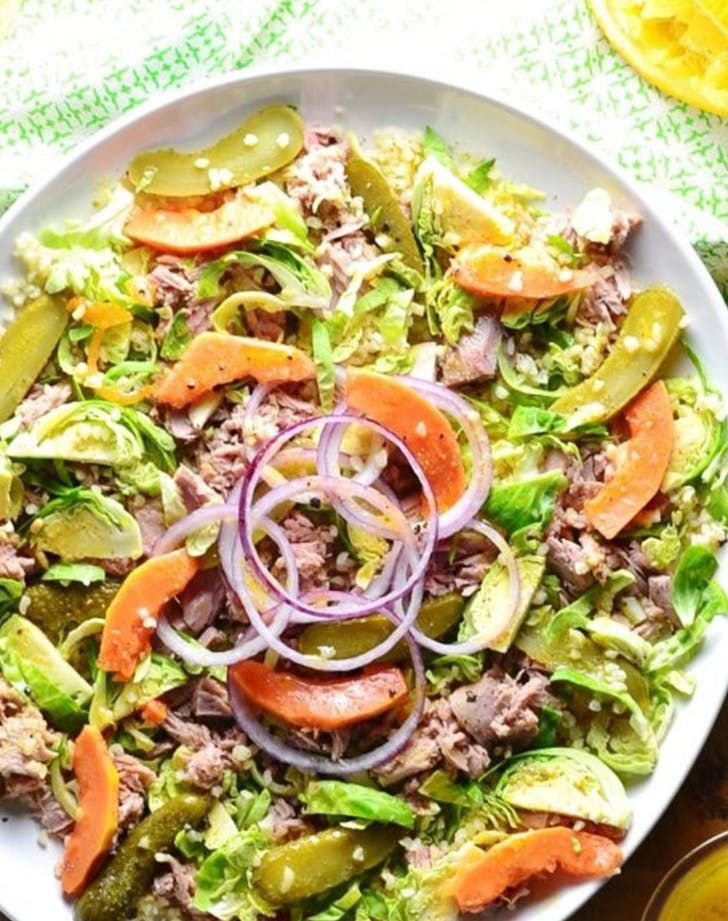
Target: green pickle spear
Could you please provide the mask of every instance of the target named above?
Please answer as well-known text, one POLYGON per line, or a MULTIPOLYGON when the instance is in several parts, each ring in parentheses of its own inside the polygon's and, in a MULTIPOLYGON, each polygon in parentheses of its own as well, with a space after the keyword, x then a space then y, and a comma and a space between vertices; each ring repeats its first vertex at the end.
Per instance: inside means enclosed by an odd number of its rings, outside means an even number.
POLYGON ((355 149, 348 156, 346 167, 347 176, 353 194, 362 198, 365 210, 369 217, 373 233, 389 238, 381 245, 384 251, 401 253, 404 264, 424 275, 424 264, 412 228, 385 177, 375 165, 366 159, 355 149))
POLYGON ((129 180, 140 190, 162 196, 179 197, 206 195, 213 191, 245 185, 284 167, 298 155, 303 145, 303 123, 299 114, 289 106, 277 105, 259 110, 239 127, 210 146, 194 152, 185 152, 169 148, 143 151, 135 156, 128 167, 129 180))
MULTIPOLYGON (((315 624, 306 627, 299 636, 299 648, 305 655, 323 655, 328 653, 332 658, 347 658, 361 654, 381 643, 393 631, 393 625, 386 617, 376 615, 347 621, 315 624)), ((441 637, 460 620, 465 602, 460 596, 453 593, 427 600, 422 604, 417 620, 417 626, 429 637, 435 639, 441 637)), ((403 641, 382 657, 382 661, 392 662, 406 659, 409 653, 407 644, 403 641)))
POLYGON ((29 603, 25 616, 43 631, 53 643, 60 643, 71 630, 93 617, 104 617, 107 609, 122 583, 108 578, 105 582, 89 586, 74 584, 62 585, 57 583, 41 582, 29 586, 25 593, 29 603))
POLYGON ((208 812, 212 803, 210 797, 193 794, 184 794, 171 799, 139 823, 122 843, 114 855, 76 903, 76 918, 80 921, 121 921, 129 916, 138 900, 147 893, 159 865, 155 858, 156 853, 169 851, 177 834, 186 826, 198 824, 208 812))
POLYGON ((580 422, 601 422, 609 419, 617 413, 652 381, 679 336, 684 311, 676 295, 667 288, 656 286, 647 289, 632 298, 627 316, 609 355, 594 374, 558 398, 550 407, 551 411, 570 416, 580 422))
POLYGON ((68 313, 65 306, 65 300, 56 296, 41 295, 21 309, 0 338, 0 422, 7 420, 13 413, 50 358, 68 322, 68 313))
POLYGON ((349 881, 384 861, 396 847, 398 840, 398 831, 389 826, 374 825, 362 830, 333 828, 280 845, 265 853, 253 876, 253 886, 271 905, 278 906, 306 899, 349 881))

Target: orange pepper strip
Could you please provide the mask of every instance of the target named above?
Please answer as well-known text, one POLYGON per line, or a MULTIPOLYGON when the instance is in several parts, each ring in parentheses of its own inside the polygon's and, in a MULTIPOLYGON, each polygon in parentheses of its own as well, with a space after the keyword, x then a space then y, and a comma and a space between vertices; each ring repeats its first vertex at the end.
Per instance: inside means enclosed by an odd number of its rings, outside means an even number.
POLYGON ((623 856, 619 847, 606 837, 584 832, 577 832, 564 827, 553 827, 512 835, 487 850, 480 859, 467 865, 455 880, 454 895, 460 911, 480 912, 509 890, 520 885, 533 876, 553 873, 558 869, 575 876, 593 878, 612 875, 622 863, 623 856))
POLYGON ((95 873, 104 857, 111 848, 118 824, 118 799, 119 777, 103 737, 96 728, 87 724, 76 739, 73 758, 73 767, 78 786, 79 800, 78 814, 73 829, 66 842, 61 874, 63 890, 66 895, 76 897, 81 893, 95 873))
POLYGON ((324 680, 304 678, 289 672, 277 671, 253 660, 245 660, 231 667, 230 675, 241 693, 266 713, 294 726, 327 730, 339 729, 371 718, 401 705, 408 698, 408 689, 400 668, 392 666, 374 666, 359 676, 324 680))
POLYGON ((674 437, 674 426, 671 403, 664 381, 660 380, 651 385, 634 399, 624 411, 631 436, 626 443, 626 458, 619 466, 614 475, 595 496, 584 503, 586 521, 608 539, 614 538, 644 507, 658 493, 670 460, 674 437))

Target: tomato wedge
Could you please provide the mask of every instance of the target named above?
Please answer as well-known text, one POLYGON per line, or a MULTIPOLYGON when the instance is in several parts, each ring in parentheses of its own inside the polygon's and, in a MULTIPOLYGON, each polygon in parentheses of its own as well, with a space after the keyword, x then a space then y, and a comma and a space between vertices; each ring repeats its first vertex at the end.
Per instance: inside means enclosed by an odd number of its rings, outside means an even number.
POLYGON ((456 879, 454 894, 460 911, 480 912, 509 890, 534 876, 553 873, 559 869, 574 876, 593 878, 612 875, 622 863, 623 856, 619 847, 608 838, 585 832, 576 832, 564 827, 551 827, 510 836, 487 850, 480 859, 467 865, 456 879))
POLYGON ((73 768, 78 786, 79 810, 73 829, 66 841, 61 871, 61 880, 64 893, 72 897, 78 896, 93 876, 104 856, 111 848, 118 824, 118 801, 119 777, 103 737, 99 731, 91 725, 86 725, 74 742, 73 768))
POLYGON ((197 558, 190 557, 183 548, 166 554, 151 558, 133 571, 125 580, 107 610, 98 661, 100 668, 113 673, 118 681, 128 681, 132 679, 137 665, 150 651, 150 640, 156 628, 156 621, 164 605, 183 590, 198 570, 199 562, 197 558))
POLYGON ((167 210, 141 207, 134 210, 125 224, 124 231, 126 235, 138 242, 159 250, 182 254, 198 253, 231 244, 259 233, 274 222, 274 215, 268 208, 239 195, 211 211, 200 211, 196 209, 167 210))
POLYGON ((316 367, 313 361, 300 349, 282 344, 224 333, 205 332, 197 336, 156 389, 156 401, 178 408, 183 408, 201 398, 215 387, 249 377, 263 383, 307 380, 315 377, 316 367))
POLYGON ((388 376, 366 371, 348 369, 344 388, 345 398, 350 408, 387 427, 401 438, 419 462, 433 490, 439 511, 444 512, 459 500, 466 488, 465 470, 455 434, 445 415, 425 398, 404 383, 388 376))
POLYGON ((335 730, 372 718, 405 702, 408 696, 408 689, 401 670, 393 666, 375 666, 356 677, 344 677, 328 680, 304 678, 288 672, 277 671, 253 660, 245 660, 231 667, 230 676, 241 693, 264 712, 286 723, 301 728, 335 730))
POLYGON ((539 262, 529 261, 503 247, 484 245, 465 247, 458 256, 453 267, 453 278, 458 285, 476 296, 532 300, 537 299, 549 299, 590 287, 600 278, 599 273, 591 269, 572 269, 563 267, 554 262, 539 262))
POLYGON ((593 498, 586 501, 584 506, 586 521, 608 539, 614 538, 644 507, 658 493, 671 458, 674 435, 674 424, 669 396, 664 381, 657 381, 636 397, 627 407, 624 413, 629 429, 630 437, 626 444, 626 456, 612 477, 593 498))

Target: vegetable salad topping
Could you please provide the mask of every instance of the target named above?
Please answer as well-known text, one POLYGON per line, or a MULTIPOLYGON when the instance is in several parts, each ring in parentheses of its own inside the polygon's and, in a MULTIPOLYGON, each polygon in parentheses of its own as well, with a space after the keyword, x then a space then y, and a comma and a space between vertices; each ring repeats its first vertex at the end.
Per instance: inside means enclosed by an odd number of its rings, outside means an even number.
POLYGON ((728 600, 714 578, 728 524, 724 406, 684 335, 685 309, 658 280, 638 291, 629 276, 629 237, 640 222, 597 188, 563 214, 546 211, 541 193, 505 177, 494 162, 454 149, 430 127, 417 137, 384 130, 367 145, 278 105, 266 108, 202 151, 141 150, 89 219, 21 234, 15 250, 23 273, 2 287, 16 314, 0 338, 0 796, 26 802, 48 833, 66 841, 59 880, 80 921, 288 918, 292 921, 453 921, 461 914, 540 897, 542 876, 603 877, 618 871, 632 816, 626 784, 653 771, 677 701, 692 695, 693 679, 686 666, 728 600), (666 360, 680 351, 685 372, 666 374, 666 360))

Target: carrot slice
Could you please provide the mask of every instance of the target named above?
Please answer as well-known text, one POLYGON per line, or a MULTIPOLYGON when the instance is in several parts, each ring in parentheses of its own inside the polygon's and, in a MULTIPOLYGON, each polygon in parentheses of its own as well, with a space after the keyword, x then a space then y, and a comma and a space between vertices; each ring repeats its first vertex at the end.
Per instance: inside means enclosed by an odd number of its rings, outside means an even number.
POLYGON ((145 208, 135 208, 125 225, 123 232, 134 240, 156 249, 182 254, 191 254, 221 247, 254 235, 272 224, 275 216, 268 208, 251 201, 242 196, 237 196, 211 211, 200 211, 192 208, 169 210, 145 208))
POLYGON ((105 855, 111 848, 118 824, 118 799, 119 781, 118 774, 101 732, 87 724, 76 739, 73 758, 73 767, 78 787, 79 808, 74 827, 66 841, 61 873, 62 886, 65 894, 71 897, 78 896, 96 872, 105 855))
POLYGON ((393 666, 375 666, 358 676, 327 680, 303 678, 289 672, 275 671, 254 660, 245 660, 230 668, 230 675, 240 692, 254 704, 268 714, 296 727, 334 730, 369 719, 400 705, 407 699, 408 691, 401 669, 393 666))
POLYGON ((460 911, 480 912, 510 889, 519 885, 531 877, 554 872, 559 869, 571 875, 590 878, 612 875, 621 864, 623 857, 620 848, 608 838, 585 832, 576 832, 564 827, 552 827, 510 836, 486 851, 480 859, 468 865, 456 879, 454 894, 460 911))
POLYGON ((196 558, 190 557, 183 548, 170 553, 151 558, 137 568, 127 577, 107 610, 98 662, 102 669, 114 673, 117 680, 128 681, 132 678, 137 665, 150 652, 150 641, 156 627, 157 618, 164 605, 183 590, 198 570, 199 562, 196 558))
POLYGON ((629 428, 630 437, 626 445, 626 455, 613 476, 594 497, 586 501, 584 506, 586 521, 608 539, 615 537, 659 491, 671 456, 674 434, 674 425, 670 400, 664 381, 657 381, 636 397, 627 407, 624 414, 629 428))
POLYGON ((264 383, 308 380, 315 378, 316 368, 314 362, 302 351, 294 347, 252 338, 235 336, 224 333, 205 332, 196 337, 169 373, 163 378, 156 391, 156 400, 180 409, 194 402, 217 386, 250 377, 264 383))
POLYGON ((372 372, 350 369, 346 376, 344 392, 349 407, 387 427, 401 438, 419 462, 432 488, 439 512, 445 511, 456 503, 464 493, 466 486, 465 470, 455 434, 444 414, 409 386, 393 378, 372 372))
POLYGON ((456 260, 453 270, 454 280, 459 286, 480 297, 517 298, 529 300, 553 298, 589 287, 598 280, 600 274, 590 269, 568 269, 554 263, 528 261, 504 248, 486 245, 465 247, 456 260))

